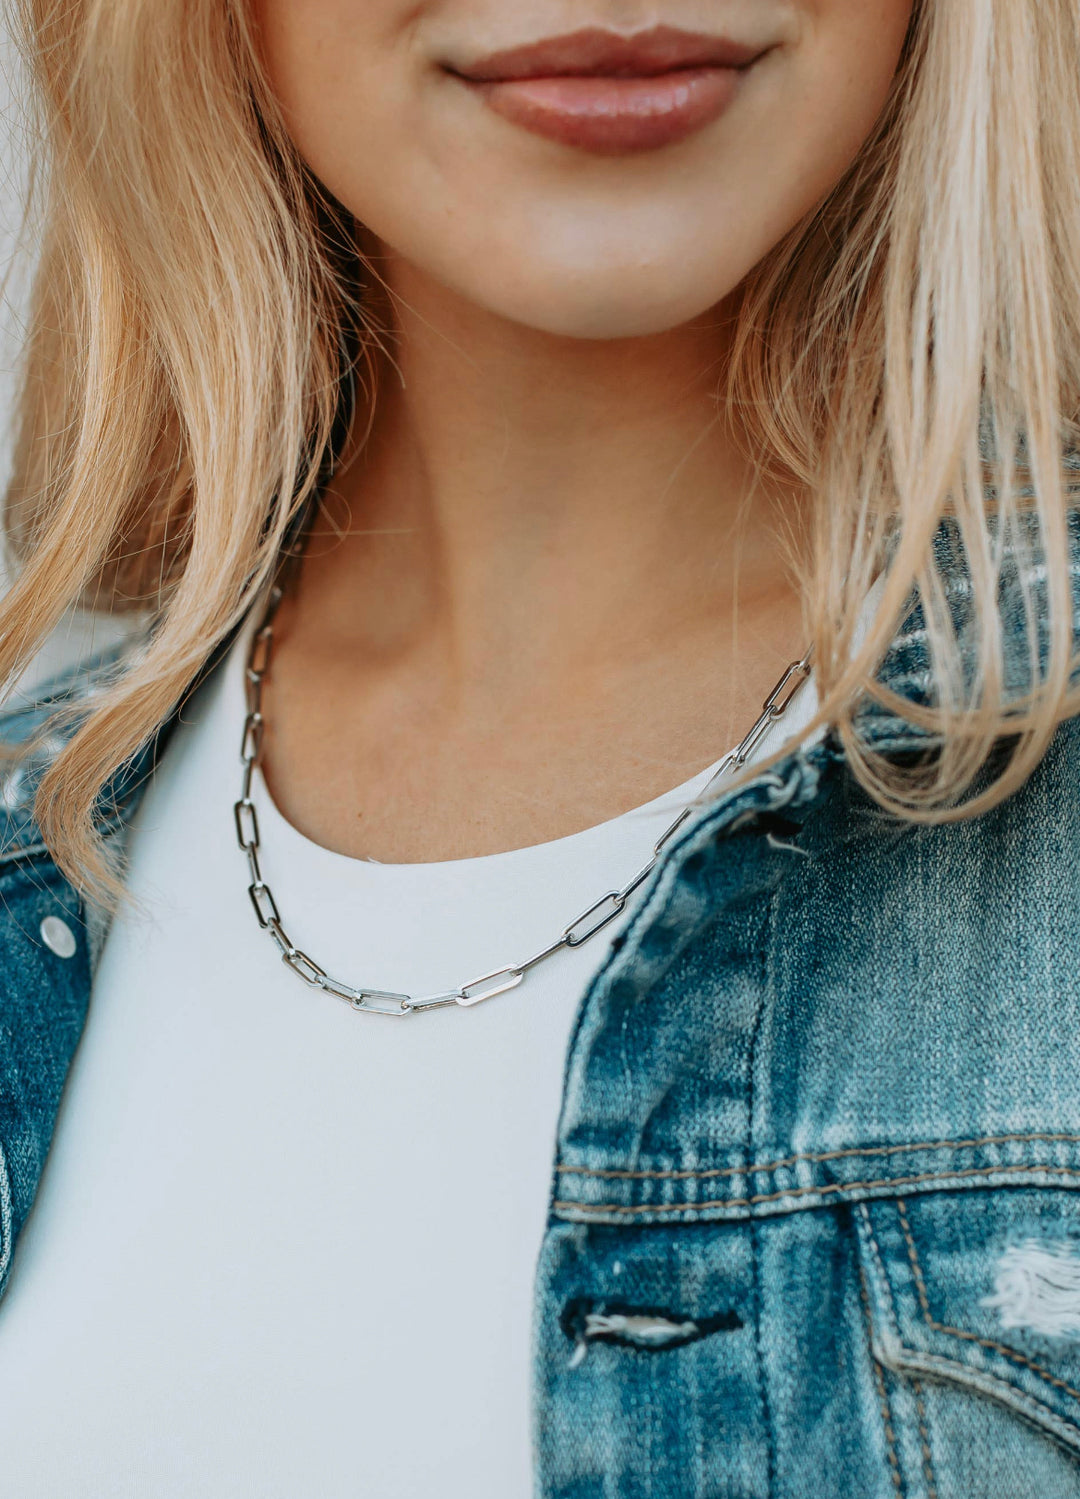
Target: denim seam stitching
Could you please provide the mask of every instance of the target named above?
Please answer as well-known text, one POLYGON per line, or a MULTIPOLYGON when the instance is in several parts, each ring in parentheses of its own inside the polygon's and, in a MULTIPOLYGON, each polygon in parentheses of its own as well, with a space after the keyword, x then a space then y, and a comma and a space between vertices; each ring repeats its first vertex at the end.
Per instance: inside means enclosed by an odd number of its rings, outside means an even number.
POLYGON ((1080 1179, 1080 1170, 1035 1163, 924 1173, 904 1178, 890 1178, 850 1183, 837 1183, 796 1188, 742 1198, 718 1199, 699 1202, 630 1205, 618 1204, 594 1204, 568 1200, 556 1200, 552 1205, 554 1210, 570 1210, 594 1214, 606 1213, 633 1214, 700 1211, 729 1207, 746 1207, 809 1195, 824 1196, 836 1193, 909 1186, 937 1180, 957 1180, 998 1175, 1024 1173, 1075 1178, 1080 1179))
POLYGON ((1041 1400, 994 1374, 941 1354, 921 1353, 903 1341, 897 1321, 892 1287, 884 1268, 884 1262, 877 1240, 868 1204, 860 1203, 856 1210, 867 1231, 869 1256, 874 1262, 882 1287, 882 1294, 889 1304, 885 1308, 892 1324, 892 1331, 899 1351, 905 1355, 907 1368, 914 1380, 914 1369, 921 1368, 932 1377, 945 1372, 951 1377, 958 1375, 966 1382, 974 1381, 977 1388, 987 1389, 1012 1405, 1022 1417, 1044 1431, 1048 1425, 1069 1447, 1076 1448, 1076 1423, 1060 1416, 1041 1400))
POLYGON ((868 1239, 870 1255, 874 1262, 881 1285, 883 1303, 887 1298, 887 1311, 892 1333, 898 1345, 902 1343, 892 1287, 885 1270, 883 1259, 868 1206, 866 1203, 857 1205, 856 1211, 864 1225, 868 1239))
POLYGON ((1028 1369, 1047 1382, 1080 1401, 1080 1391, 1054 1375, 1043 1366, 1003 1344, 939 1322, 933 1317, 920 1261, 903 1200, 897 1198, 897 1207, 916 1286, 917 1295, 924 1319, 933 1330, 970 1342, 996 1352, 1028 1369))
POLYGON ((560 1165, 555 1169, 561 1174, 606 1179, 702 1179, 745 1174, 769 1173, 804 1162, 819 1163, 856 1157, 885 1156, 901 1153, 944 1148, 969 1148, 1012 1143, 1067 1143, 1080 1144, 1080 1135, 1063 1133, 1013 1133, 961 1140, 948 1139, 887 1146, 849 1148, 830 1152, 798 1153, 771 1162, 752 1165, 698 1170, 639 1170, 596 1169, 571 1165, 560 1165))
POLYGON ((760 1249, 754 1223, 750 1223, 750 1243, 753 1265, 755 1316, 755 1343, 760 1374, 760 1399, 765 1439, 766 1459, 766 1492, 769 1497, 774 1493, 776 1468, 773 1410, 768 1388, 768 1371, 763 1351, 764 1347, 762 1320, 764 1308, 763 1281, 760 1272, 760 1249))
MULTIPOLYGON (((753 1268, 755 1315, 755 1342, 761 1382, 761 1402, 766 1451, 766 1492, 769 1497, 775 1490, 776 1460, 772 1404, 768 1388, 768 1370, 765 1358, 762 1322, 764 1311, 764 1279, 760 1272, 760 1250, 759 1237, 752 1222, 749 1235, 753 1268)), ((765 1001, 759 1003, 747 1050, 747 1123, 746 1140, 748 1155, 754 1151, 754 1119, 756 1066, 758 1043, 765 1012, 765 1001)), ((767 993, 768 958, 771 942, 761 941, 760 946, 760 979, 758 993, 763 996, 767 993)), ((767 904, 764 926, 771 939, 776 907, 775 892, 767 904)))
POLYGON ((929 1439, 926 1411, 921 1382, 913 1378, 912 1383, 918 1420, 920 1443, 922 1453, 924 1476, 926 1481, 928 1499, 939 1499, 929 1439))
POLYGON ((859 1267, 859 1288, 870 1344, 870 1360, 880 1405, 888 1457, 894 1486, 898 1495, 903 1496, 903 1482, 897 1450, 896 1435, 882 1367, 873 1350, 873 1318, 864 1271, 859 1267))
POLYGON ((1003 1377, 978 1368, 957 1358, 942 1354, 922 1353, 904 1344, 905 1363, 900 1368, 910 1375, 917 1369, 935 1379, 943 1376, 967 1388, 972 1387, 1002 1401, 1022 1419, 1041 1431, 1051 1430, 1074 1454, 1077 1450, 1077 1423, 1069 1418, 1059 1416, 1042 1396, 1029 1394, 1003 1377))
POLYGON ((877 1359, 872 1357, 871 1361, 878 1393, 886 1438, 888 1457, 893 1483, 898 1495, 903 1495, 903 1480, 898 1458, 896 1434, 883 1371, 877 1359))

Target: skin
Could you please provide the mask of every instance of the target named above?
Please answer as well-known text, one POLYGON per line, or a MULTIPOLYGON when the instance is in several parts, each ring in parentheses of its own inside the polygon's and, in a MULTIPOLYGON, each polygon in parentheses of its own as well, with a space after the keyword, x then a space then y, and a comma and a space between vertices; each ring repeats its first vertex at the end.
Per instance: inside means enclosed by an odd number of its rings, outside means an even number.
POLYGON ((803 497, 761 489, 715 393, 728 339, 727 301, 748 273, 839 180, 870 132, 887 98, 911 16, 909 0, 601 0, 253 0, 266 68, 298 147, 315 173, 358 219, 390 302, 394 367, 383 371, 370 439, 335 481, 325 523, 282 614, 268 695, 267 780, 282 811, 308 837, 347 854, 393 862, 470 857, 560 837, 648 801, 717 759, 748 727, 777 676, 804 648, 799 605, 777 536, 801 533, 803 497), (632 34, 661 22, 771 45, 723 116, 680 143, 637 155, 602 156, 540 138, 501 118, 445 71, 499 49, 591 26, 632 34))

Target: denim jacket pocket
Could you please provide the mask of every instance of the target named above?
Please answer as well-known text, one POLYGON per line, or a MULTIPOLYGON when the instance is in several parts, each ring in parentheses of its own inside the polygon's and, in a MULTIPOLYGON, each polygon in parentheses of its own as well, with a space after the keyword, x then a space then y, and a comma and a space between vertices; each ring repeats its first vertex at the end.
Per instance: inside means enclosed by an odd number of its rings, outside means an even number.
POLYGON ((865 1201, 854 1208, 874 1356, 883 1368, 911 1380, 933 1380, 992 1398, 1044 1431, 1074 1453, 1080 1453, 1080 1192, 1057 1188, 980 1188, 865 1201))

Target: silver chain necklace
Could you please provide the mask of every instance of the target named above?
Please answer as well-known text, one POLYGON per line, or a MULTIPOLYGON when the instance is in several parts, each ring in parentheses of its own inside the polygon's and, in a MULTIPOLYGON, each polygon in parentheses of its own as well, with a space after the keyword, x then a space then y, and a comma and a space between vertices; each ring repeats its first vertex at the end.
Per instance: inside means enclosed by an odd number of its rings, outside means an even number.
MULTIPOLYGON (((455 1006, 469 1007, 518 987, 530 971, 565 948, 577 948, 590 940, 621 914, 629 898, 655 869, 664 848, 692 814, 692 805, 686 806, 655 842, 650 860, 620 889, 609 891, 576 916, 550 945, 524 960, 487 972, 453 989, 421 996, 347 985, 332 977, 312 958, 294 944, 284 928, 278 904, 262 873, 259 855, 261 844, 257 811, 251 796, 253 774, 260 761, 265 723, 262 711, 263 682, 269 667, 273 640, 273 620, 284 590, 278 582, 270 590, 267 608, 250 646, 246 669, 247 710, 241 745, 243 771, 241 797, 234 806, 237 841, 247 860, 250 881, 248 891, 258 922, 277 946, 283 962, 307 985, 342 999, 358 1012, 400 1016, 455 1006)), ((704 797, 722 777, 740 770, 757 744, 783 714, 810 675, 810 650, 799 660, 790 664, 764 702, 762 713, 738 746, 727 754, 698 796, 704 797)))

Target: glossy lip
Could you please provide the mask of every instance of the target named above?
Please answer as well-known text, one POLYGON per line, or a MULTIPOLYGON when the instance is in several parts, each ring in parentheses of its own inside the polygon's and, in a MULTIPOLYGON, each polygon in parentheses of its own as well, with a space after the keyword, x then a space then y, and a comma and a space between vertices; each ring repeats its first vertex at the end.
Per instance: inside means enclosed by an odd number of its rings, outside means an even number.
POLYGON ((731 40, 662 26, 629 36, 592 28, 495 53, 466 66, 448 67, 446 71, 479 94, 496 113, 537 135, 596 154, 621 155, 652 150, 681 141, 717 118, 734 99, 743 75, 772 48, 747 46, 731 40))

